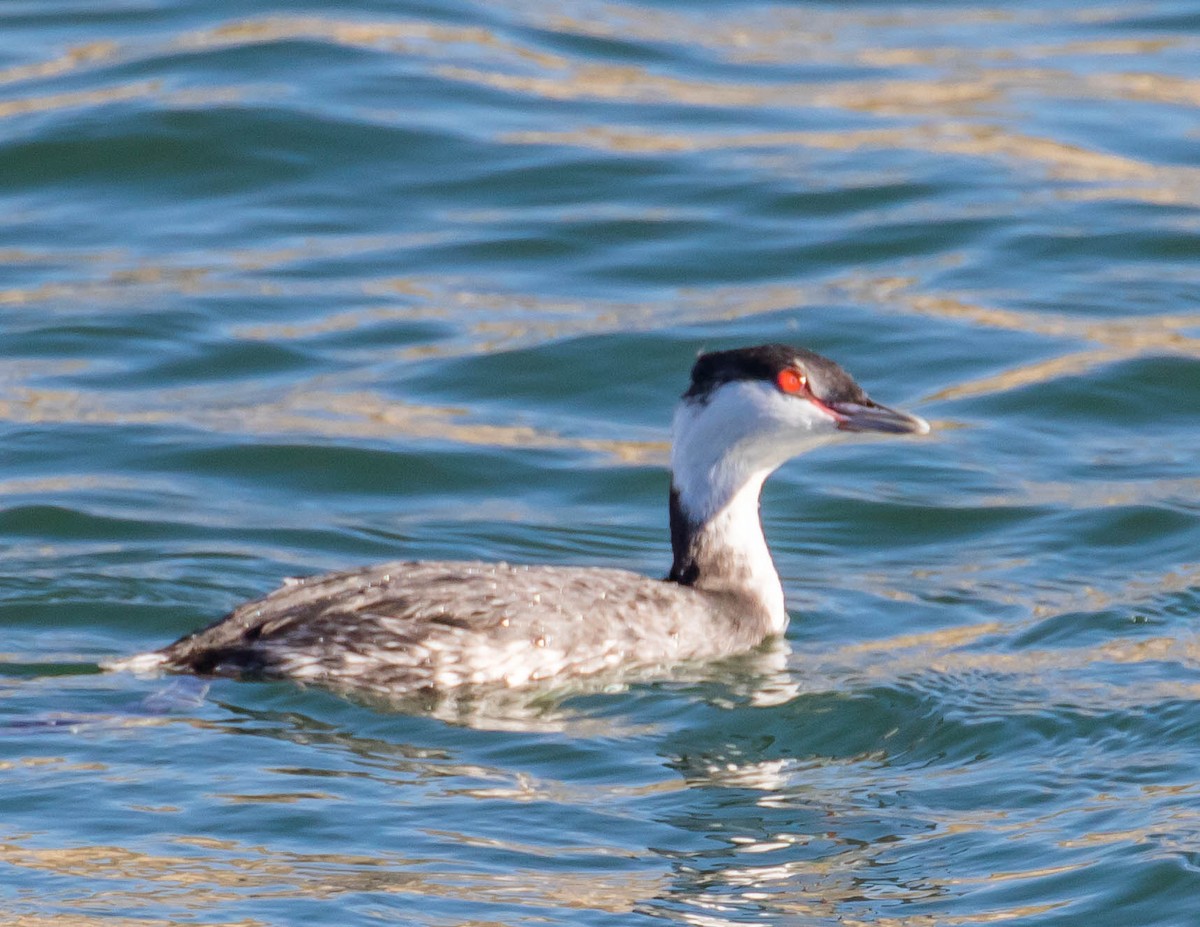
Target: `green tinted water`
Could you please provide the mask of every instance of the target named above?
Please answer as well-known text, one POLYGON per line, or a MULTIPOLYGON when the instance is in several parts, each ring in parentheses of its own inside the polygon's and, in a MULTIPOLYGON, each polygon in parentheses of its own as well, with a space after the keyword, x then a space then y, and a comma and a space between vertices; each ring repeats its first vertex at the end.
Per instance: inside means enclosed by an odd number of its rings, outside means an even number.
POLYGON ((0 919, 13 924, 848 924, 1193 925, 1200 880, 1198 577, 1198 246, 1197 9, 1189 4, 963 6, 568 3, 320 6, 304 13, 204 2, 181 7, 16 3, 0 8, 0 727, 0 919), (698 349, 788 339, 836 357, 881 401, 917 410, 936 424, 929 439, 835 446, 789 465, 767 486, 763 515, 794 615, 786 649, 651 683, 402 706, 364 705, 291 685, 149 679, 95 672, 99 660, 164 644, 289 576, 397 557, 473 557, 666 570, 665 445, 671 409, 698 349))

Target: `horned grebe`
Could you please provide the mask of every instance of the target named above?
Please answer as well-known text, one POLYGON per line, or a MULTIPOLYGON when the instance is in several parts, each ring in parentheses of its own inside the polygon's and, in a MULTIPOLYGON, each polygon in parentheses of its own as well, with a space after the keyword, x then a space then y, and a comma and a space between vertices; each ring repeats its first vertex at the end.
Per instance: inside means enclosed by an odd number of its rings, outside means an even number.
POLYGON ((778 343, 700 355, 674 418, 669 517, 674 563, 663 581, 617 569, 514 565, 482 562, 397 562, 291 581, 262 598, 243 604, 223 619, 164 648, 111 663, 110 668, 232 676, 279 677, 394 696, 477 685, 517 686, 554 677, 585 676, 611 668, 721 657, 749 649, 786 629, 788 618, 781 584, 764 538, 759 513, 759 495, 766 477, 788 459, 847 432, 928 433, 924 419, 875 404, 839 365, 815 353, 778 343))

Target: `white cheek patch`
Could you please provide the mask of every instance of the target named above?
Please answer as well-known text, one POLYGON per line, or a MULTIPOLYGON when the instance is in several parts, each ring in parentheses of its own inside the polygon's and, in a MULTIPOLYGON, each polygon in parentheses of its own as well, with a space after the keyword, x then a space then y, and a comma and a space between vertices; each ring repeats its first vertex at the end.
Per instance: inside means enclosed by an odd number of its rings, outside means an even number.
POLYGON ((674 483, 687 513, 702 522, 722 509, 750 480, 762 480, 787 460, 838 436, 837 419, 828 411, 803 398, 785 394, 766 381, 734 381, 718 387, 706 402, 684 400, 675 415, 672 466, 674 483))

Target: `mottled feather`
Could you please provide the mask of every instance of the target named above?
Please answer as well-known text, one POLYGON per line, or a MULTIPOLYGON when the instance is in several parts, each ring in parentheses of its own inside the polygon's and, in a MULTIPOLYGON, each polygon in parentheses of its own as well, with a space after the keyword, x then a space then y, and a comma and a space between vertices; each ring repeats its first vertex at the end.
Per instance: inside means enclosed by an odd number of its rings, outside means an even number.
POLYGON ((293 581, 262 598, 243 604, 223 619, 159 652, 161 668, 205 674, 285 677, 390 693, 486 684, 519 685, 564 674, 589 675, 626 664, 674 663, 682 660, 717 657, 745 650, 764 638, 763 620, 751 602, 739 602, 736 596, 716 596, 623 570, 510 565, 505 563, 416 561, 398 562, 293 581))

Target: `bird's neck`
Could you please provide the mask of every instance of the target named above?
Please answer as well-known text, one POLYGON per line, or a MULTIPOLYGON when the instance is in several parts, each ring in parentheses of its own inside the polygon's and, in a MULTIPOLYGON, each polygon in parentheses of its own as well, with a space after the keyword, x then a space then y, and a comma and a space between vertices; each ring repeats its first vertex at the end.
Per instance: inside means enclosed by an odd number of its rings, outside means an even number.
POLYGON ((671 529, 674 559, 669 579, 704 591, 729 595, 762 617, 765 632, 781 633, 788 624, 782 587, 764 537, 759 512, 759 499, 765 479, 786 460, 834 436, 828 417, 816 411, 806 415, 807 405, 793 408, 785 427, 781 427, 776 391, 755 383, 733 383, 723 386, 706 401, 683 400, 676 412, 672 450, 671 529))
POLYGON ((759 615, 764 623, 764 631, 781 634, 788 622, 782 586, 763 533, 759 511, 759 495, 767 473, 762 473, 744 484, 707 518, 697 518, 680 488, 673 483, 670 498, 670 524, 674 561, 668 579, 707 592, 730 597, 738 606, 759 615))

